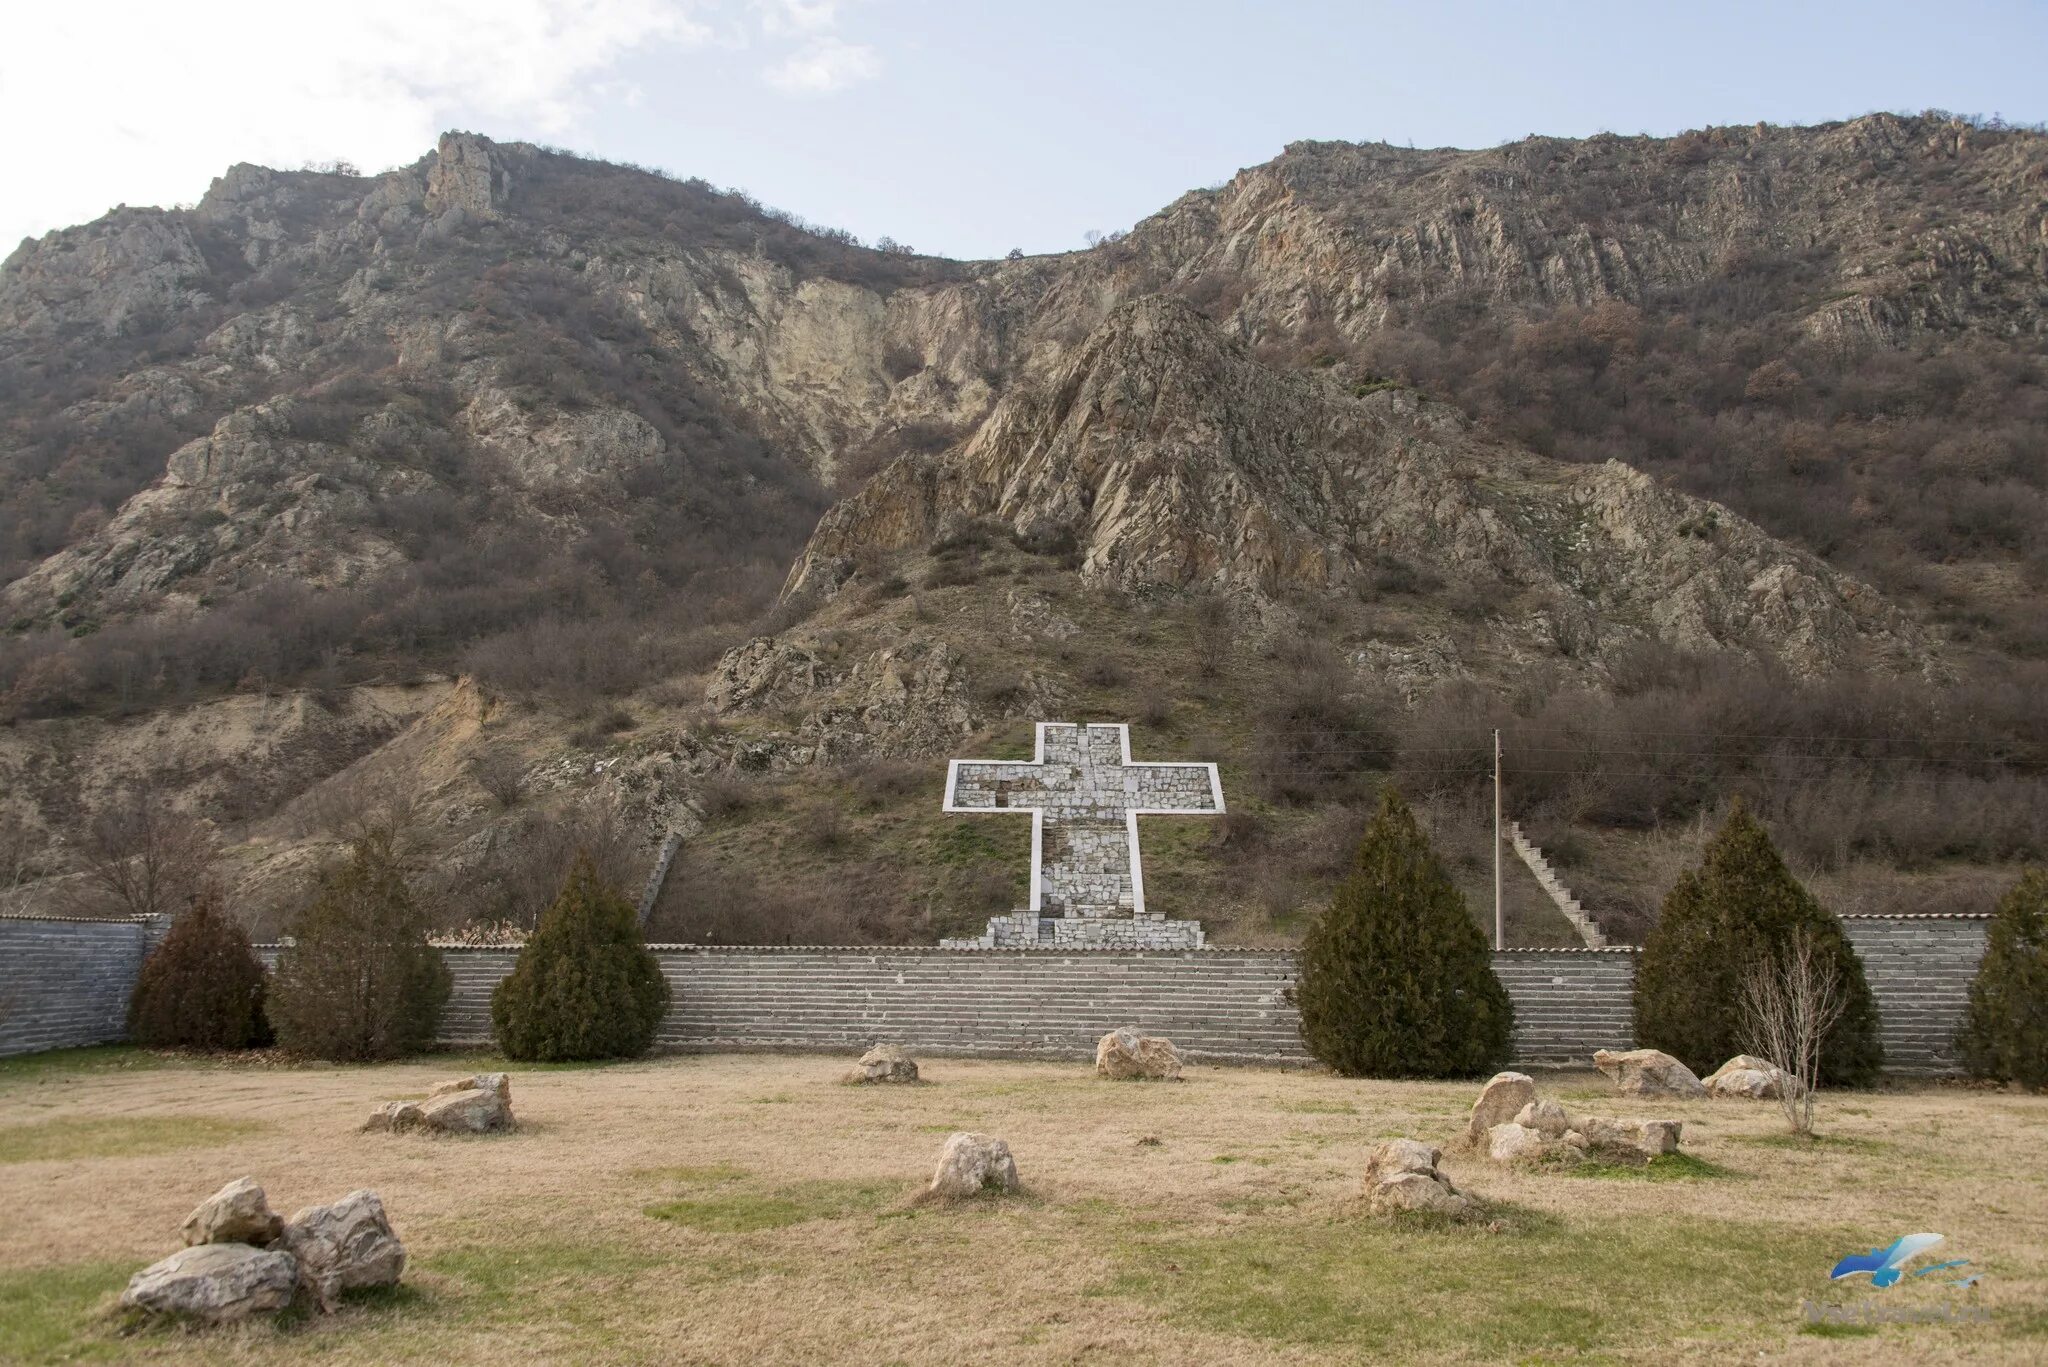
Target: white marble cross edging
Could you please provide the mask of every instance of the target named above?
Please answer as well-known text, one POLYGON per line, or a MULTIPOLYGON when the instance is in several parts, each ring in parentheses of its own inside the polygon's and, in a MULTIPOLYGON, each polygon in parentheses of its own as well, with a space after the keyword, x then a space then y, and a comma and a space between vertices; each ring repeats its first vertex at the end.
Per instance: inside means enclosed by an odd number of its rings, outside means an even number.
POLYGON ((1049 893, 1058 912, 1100 916, 1121 912, 1127 900, 1131 916, 1145 916, 1144 887, 1136 817, 1157 814, 1222 814, 1225 808, 1216 764, 1133 761, 1127 724, 1038 723, 1032 761, 950 760, 943 810, 949 812, 1029 811, 1032 815, 1031 912, 1043 911, 1049 893), (1048 864, 1044 834, 1048 820, 1064 832, 1059 859, 1048 864), (1110 869, 1127 850, 1127 872, 1110 869))

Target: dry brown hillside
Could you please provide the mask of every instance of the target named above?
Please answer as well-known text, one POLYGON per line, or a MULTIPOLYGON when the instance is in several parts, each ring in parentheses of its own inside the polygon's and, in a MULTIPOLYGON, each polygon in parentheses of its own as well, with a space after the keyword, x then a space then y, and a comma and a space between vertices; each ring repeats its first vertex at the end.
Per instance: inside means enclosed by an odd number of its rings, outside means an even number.
MULTIPOLYGON (((1495 724, 1508 731, 1513 807, 1615 926, 1640 928, 1701 821, 1741 790, 1843 905, 1974 906, 2014 861, 2048 854, 2042 686, 2048 137, 1939 117, 1872 116, 1835 125, 1525 142, 1478 152, 1303 143, 1085 253, 978 264, 874 250, 706 185, 457 133, 414 166, 376 177, 232 167, 192 209, 128 210, 21 245, 0 274, 0 826, 16 901, 56 898, 95 805, 139 784, 216 828, 253 918, 277 925, 310 861, 371 808, 403 807, 446 920, 528 918, 569 847, 594 842, 629 881, 667 830, 689 833, 656 928, 676 936, 915 940, 969 925, 1014 897, 1013 834, 937 816, 937 758, 1016 741, 1035 716, 1131 717, 1161 754, 1221 757, 1239 814, 1158 831, 1160 893, 1238 937, 1287 936, 1340 868, 1358 802, 1389 774, 1422 797, 1473 892, 1485 886, 1480 773, 1495 724)), ((1569 934, 1526 885, 1525 937, 1569 934)))

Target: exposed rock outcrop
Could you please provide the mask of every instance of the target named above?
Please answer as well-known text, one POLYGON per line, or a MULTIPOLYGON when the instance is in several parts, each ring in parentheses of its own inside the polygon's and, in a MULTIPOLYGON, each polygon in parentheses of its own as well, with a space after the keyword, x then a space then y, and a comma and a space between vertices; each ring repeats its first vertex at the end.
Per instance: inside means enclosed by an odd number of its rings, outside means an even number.
POLYGON ((1356 398, 1315 375, 1269 370, 1182 300, 1156 295, 1117 308, 1058 374, 1010 393, 970 441, 939 455, 905 455, 826 516, 790 577, 788 593, 830 592, 857 553, 921 549, 952 528, 989 520, 1026 539, 1073 538, 1081 548, 1083 576, 1128 585, 1340 588, 1367 580, 1382 557, 1396 556, 1509 601, 1540 603, 1541 629, 1591 659, 1652 637, 1693 650, 1726 649, 1779 659, 1804 672, 1822 671, 1856 658, 1915 664, 1926 647, 1916 632, 1873 591, 1723 509, 1669 490, 1623 465, 1565 466, 1481 438, 1449 408, 1397 389, 1356 398))

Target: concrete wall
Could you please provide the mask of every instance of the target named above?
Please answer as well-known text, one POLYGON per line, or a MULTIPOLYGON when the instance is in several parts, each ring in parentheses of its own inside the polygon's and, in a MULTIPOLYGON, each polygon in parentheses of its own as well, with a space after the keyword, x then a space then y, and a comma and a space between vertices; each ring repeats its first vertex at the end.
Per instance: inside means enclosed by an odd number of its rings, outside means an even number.
MULTIPOLYGON (((661 1047, 685 1050, 780 1049, 856 1050, 888 1038, 930 1054, 1086 1058, 1101 1034, 1122 1024, 1169 1036, 1193 1059, 1218 1062, 1305 1064, 1294 1008, 1285 999, 1296 969, 1290 952, 1235 949, 1127 951, 961 951, 932 948, 656 947, 676 1003, 657 1038, 661 1047)), ((0 919, 0 1054, 119 1039, 128 994, 147 944, 146 928, 130 923, 0 919)), ((1889 1066, 1900 1072, 1946 1072, 1955 1066, 1952 1041, 1985 940, 1986 917, 1845 917, 1880 1008, 1889 1066)), ((1516 1007, 1515 1057, 1524 1064, 1585 1064, 1594 1050, 1630 1045, 1635 950, 1507 950, 1493 962, 1516 1007)), ((450 1045, 490 1040, 489 996, 517 957, 512 949, 444 949, 456 984, 441 1032, 450 1045)))
POLYGON ((118 1041, 124 1036, 128 999, 151 941, 151 928, 132 920, 99 921, 0 916, 0 1056, 118 1041))

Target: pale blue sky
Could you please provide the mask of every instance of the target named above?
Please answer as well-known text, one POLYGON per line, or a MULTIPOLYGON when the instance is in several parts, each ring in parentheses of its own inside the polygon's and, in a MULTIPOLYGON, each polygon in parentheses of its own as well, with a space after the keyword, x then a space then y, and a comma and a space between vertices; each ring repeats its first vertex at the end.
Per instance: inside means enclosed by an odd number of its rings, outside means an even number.
POLYGON ((0 126, 68 127, 66 139, 9 139, 1 153, 0 241, 92 216, 111 204, 189 201, 231 160, 288 164, 341 156, 372 168, 414 158, 448 125, 551 143, 743 187, 764 201, 872 239, 886 233, 924 250, 967 257, 1079 247, 1085 230, 1126 227, 1188 189, 1214 183, 1304 137, 1481 147, 1530 134, 1669 133, 1713 123, 1812 122, 1877 110, 1937 107, 2031 122, 2048 118, 2048 3, 1909 3, 1245 4, 1051 0, 1005 5, 899 0, 369 0, 315 10, 255 0, 108 0, 123 16, 97 6, 15 22, 10 54, 0 53, 0 126))

